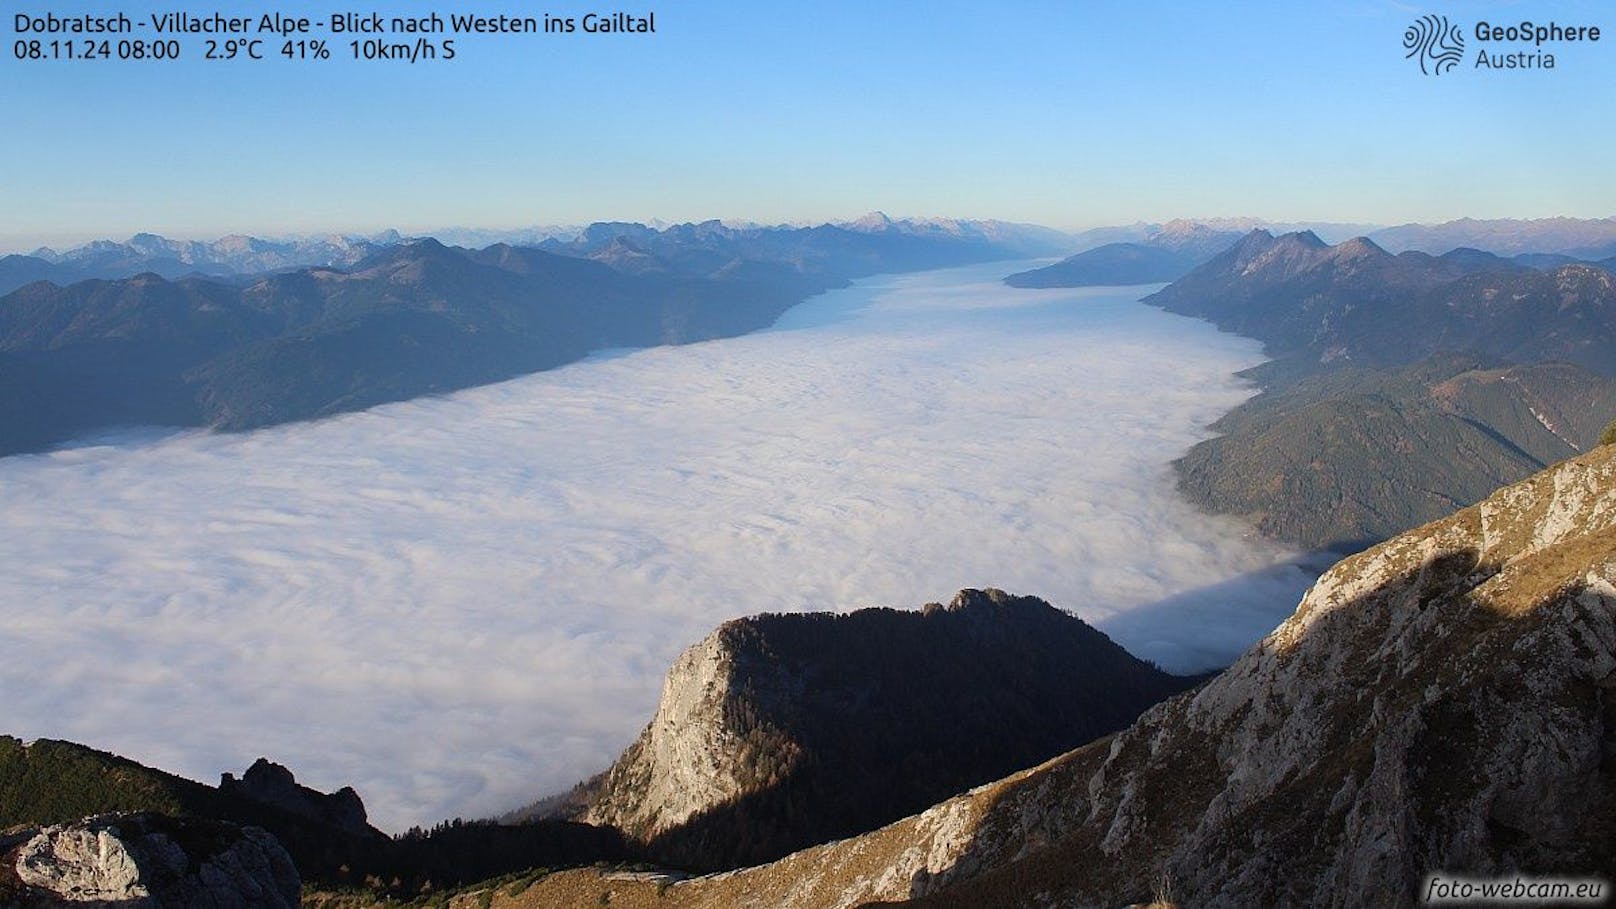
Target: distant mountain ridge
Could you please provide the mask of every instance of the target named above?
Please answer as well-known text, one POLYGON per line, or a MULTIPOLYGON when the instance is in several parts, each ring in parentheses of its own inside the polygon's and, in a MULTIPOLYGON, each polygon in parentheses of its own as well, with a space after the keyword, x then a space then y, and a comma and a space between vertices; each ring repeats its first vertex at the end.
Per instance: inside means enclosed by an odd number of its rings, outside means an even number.
POLYGON ((1070 244, 1071 234, 1041 225, 990 219, 967 219, 935 217, 894 219, 879 211, 873 211, 853 221, 834 225, 857 232, 906 234, 921 237, 948 238, 991 243, 1012 251, 1022 258, 1049 254, 1070 244))
MULTIPOLYGON (((740 224, 715 220, 694 224, 603 222, 581 227, 554 226, 508 229, 450 228, 408 238, 394 229, 366 235, 331 235, 274 239, 234 234, 210 241, 176 240, 149 233, 140 233, 124 241, 98 240, 59 251, 45 246, 24 254, 0 255, 0 296, 39 280, 65 285, 91 279, 114 280, 149 272, 171 280, 188 276, 247 277, 314 267, 348 269, 387 247, 428 239, 450 246, 484 248, 489 246, 538 247, 561 251, 587 231, 610 236, 667 234, 683 240, 691 234, 682 228, 702 227, 705 232, 764 238, 774 234, 787 235, 813 228, 740 224)), ((1004 221, 938 218, 892 219, 877 211, 858 219, 820 226, 856 234, 876 234, 952 244, 979 243, 994 247, 1004 258, 1028 258, 1056 253, 1070 242, 1070 234, 1042 226, 1004 221)))
POLYGON ((136 234, 124 242, 97 241, 60 252, 43 247, 32 254, 55 264, 76 264, 87 267, 122 264, 132 260, 169 260, 192 267, 217 269, 224 273, 249 274, 292 267, 352 264, 379 248, 399 244, 404 239, 398 232, 390 230, 366 236, 331 235, 277 240, 243 235, 229 235, 213 241, 175 240, 149 233, 136 234))
POLYGON ((601 348, 689 342, 763 328, 787 308, 835 279, 789 271, 704 277, 677 272, 649 276, 624 274, 598 262, 502 246, 480 251, 452 249, 429 240, 382 249, 349 270, 310 269, 264 277, 245 286, 196 278, 168 281, 151 274, 114 282, 87 281, 64 288, 38 283, 0 299, 0 376, 22 391, 0 407, 8 411, 0 452, 21 450, 110 423, 149 423, 242 429, 352 410, 425 393, 443 392, 561 365, 601 348))
POLYGON ((804 227, 736 227, 717 220, 673 225, 659 229, 636 223, 602 222, 591 224, 570 241, 554 238, 544 241, 538 248, 557 253, 587 257, 598 255, 613 243, 625 242, 680 269, 707 271, 734 260, 769 262, 826 272, 847 280, 882 272, 918 270, 1002 259, 1029 258, 1053 253, 1066 243, 1066 235, 1047 228, 1003 222, 942 219, 895 220, 877 211, 852 222, 804 227))
POLYGON ((1343 358, 1366 365, 1401 365, 1442 350, 1469 350, 1526 363, 1557 358, 1609 376, 1616 373, 1616 274, 1588 264, 1564 265, 1546 271, 1522 266, 1476 250, 1458 250, 1440 256, 1408 251, 1394 256, 1363 237, 1330 246, 1307 232, 1276 236, 1256 230, 1234 246, 1145 301, 1173 312, 1206 318, 1223 328, 1263 340, 1275 356, 1303 355, 1327 362, 1343 358))
POLYGON ((1377 229, 1366 234, 1376 243, 1393 252, 1416 250, 1437 254, 1458 248, 1469 247, 1507 257, 1525 254, 1559 254, 1581 259, 1605 259, 1616 255, 1616 217, 1597 219, 1556 217, 1540 219, 1484 219, 1464 218, 1437 224, 1408 224, 1377 229))
POLYGON ((398 233, 391 231, 367 237, 332 236, 283 240, 234 235, 209 242, 172 240, 153 234, 138 234, 124 242, 97 241, 60 252, 45 247, 26 255, 0 255, 0 296, 39 280, 65 285, 91 279, 114 280, 149 272, 171 279, 192 275, 231 277, 310 267, 349 267, 387 246, 403 242, 398 233))
POLYGON ((1010 275, 1003 280, 1012 287, 1037 288, 1132 285, 1174 281, 1241 239, 1242 233, 1191 221, 1173 221, 1148 230, 1144 238, 1137 242, 1113 242, 1077 253, 1052 265, 1010 275))
POLYGON ((1068 251, 1079 252, 1111 243, 1145 243, 1165 234, 1169 235, 1188 229, 1230 234, 1239 237, 1259 228, 1278 233, 1311 231, 1322 237, 1342 240, 1371 233, 1382 226, 1368 223, 1311 221, 1297 222, 1278 221, 1252 216, 1231 217, 1181 217, 1162 222, 1141 221, 1126 225, 1101 227, 1078 231, 1071 235, 1073 242, 1068 251))
MULTIPOLYGON (((1363 222, 1279 221, 1255 217, 1219 217, 1211 218, 1179 219, 1177 223, 1197 223, 1213 230, 1243 235, 1259 228, 1277 234, 1310 231, 1331 244, 1362 236, 1392 252, 1419 251, 1438 255, 1460 248, 1473 248, 1505 257, 1535 254, 1563 255, 1580 260, 1597 260, 1616 256, 1616 217, 1597 218, 1483 219, 1466 217, 1438 223, 1410 223, 1393 226, 1363 222)), ((1138 222, 1134 224, 1090 229, 1072 234, 1075 252, 1110 243, 1144 242, 1173 223, 1138 222)))
MULTIPOLYGON (((1435 255, 1467 247, 1506 257, 1540 257, 1582 261, 1616 260, 1616 218, 1462 219, 1435 224, 1407 224, 1391 227, 1357 223, 1283 222, 1251 217, 1182 219, 1105 227, 1069 232, 1032 224, 994 220, 935 218, 892 218, 878 211, 855 219, 822 225, 858 233, 904 233, 914 236, 973 238, 1002 245, 1022 258, 1085 251, 1109 244, 1176 250, 1173 236, 1186 230, 1241 236, 1257 228, 1279 233, 1309 230, 1326 239, 1365 236, 1392 252, 1415 250, 1435 255)), ((37 279, 63 284, 90 279, 117 279, 148 271, 171 279, 193 274, 216 276, 249 275, 306 267, 348 267, 380 248, 411 240, 396 229, 361 235, 341 234, 285 238, 232 235, 213 240, 176 240, 149 233, 137 234, 125 241, 99 240, 62 250, 42 247, 31 252, 0 256, 0 295, 37 279)), ((446 245, 479 248, 491 245, 534 246, 551 241, 566 243, 577 238, 587 226, 548 225, 523 228, 487 229, 456 227, 415 234, 412 239, 434 238, 446 245)), ((785 232, 810 229, 812 225, 764 225, 747 222, 711 221, 733 231, 785 232)), ((652 220, 647 229, 661 232, 681 225, 652 220)))
POLYGON ((1022 255, 1024 247, 968 225, 895 222, 880 229, 854 230, 831 226, 797 229, 734 228, 712 222, 657 229, 635 224, 595 224, 572 241, 547 240, 544 249, 498 245, 472 251, 423 240, 376 248, 348 267, 310 267, 253 277, 166 279, 150 272, 119 280, 29 284, 0 299, 0 455, 33 451, 104 426, 142 424, 243 429, 345 412, 424 394, 442 393, 563 365, 599 349, 685 343, 757 331, 809 296, 867 274, 972 263, 1022 255))
POLYGON ((1180 219, 1160 224, 1145 223, 1080 232, 1073 236, 1078 251, 1057 264, 1009 276, 1005 282, 1014 287, 1041 288, 1141 284, 1175 281, 1253 231, 1326 235, 1346 240, 1358 236, 1392 252, 1418 251, 1434 255, 1479 253, 1513 260, 1514 264, 1545 269, 1567 264, 1590 263, 1616 271, 1616 218, 1602 219, 1480 220, 1467 218, 1438 224, 1408 224, 1389 228, 1363 224, 1285 224, 1254 218, 1219 218, 1199 220, 1180 219))

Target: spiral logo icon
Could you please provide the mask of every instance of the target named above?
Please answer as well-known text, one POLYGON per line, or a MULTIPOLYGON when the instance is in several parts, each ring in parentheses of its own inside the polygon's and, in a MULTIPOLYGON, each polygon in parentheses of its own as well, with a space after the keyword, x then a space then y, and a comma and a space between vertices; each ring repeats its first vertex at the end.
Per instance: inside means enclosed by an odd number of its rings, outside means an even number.
POLYGON ((1416 59, 1422 72, 1428 75, 1439 75, 1455 67, 1462 58, 1464 47, 1463 35, 1458 25, 1450 24, 1445 16, 1426 15, 1419 18, 1405 31, 1403 45, 1407 50, 1405 58, 1416 59))

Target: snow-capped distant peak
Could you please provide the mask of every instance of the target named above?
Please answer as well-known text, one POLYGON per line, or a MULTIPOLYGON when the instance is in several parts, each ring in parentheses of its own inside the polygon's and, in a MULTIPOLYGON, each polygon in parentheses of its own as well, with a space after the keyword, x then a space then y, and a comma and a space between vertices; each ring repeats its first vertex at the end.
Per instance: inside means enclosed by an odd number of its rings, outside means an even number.
POLYGON ((890 229, 894 223, 883 211, 873 211, 847 224, 848 229, 870 232, 890 229))

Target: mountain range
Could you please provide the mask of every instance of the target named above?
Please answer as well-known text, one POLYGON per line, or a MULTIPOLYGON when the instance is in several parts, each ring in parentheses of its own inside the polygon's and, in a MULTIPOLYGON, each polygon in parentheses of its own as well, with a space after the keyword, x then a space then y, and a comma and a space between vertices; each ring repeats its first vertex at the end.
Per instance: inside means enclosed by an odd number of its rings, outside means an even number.
POLYGON ((1562 255, 1578 259, 1602 259, 1616 254, 1616 218, 1479 219, 1466 217, 1439 223, 1410 223, 1394 226, 1360 222, 1285 222, 1253 217, 1221 217, 1177 220, 1163 223, 1145 222, 1080 231, 1072 234, 1071 253, 1110 243, 1144 242, 1176 225, 1200 225, 1212 231, 1244 235, 1260 228, 1277 234, 1309 231, 1333 244, 1356 237, 1365 237, 1396 253, 1413 250, 1437 255, 1461 248, 1474 248, 1504 257, 1535 254, 1562 255))
MULTIPOLYGON (((394 229, 363 236, 334 235, 280 239, 233 235, 211 241, 177 240, 149 233, 137 234, 125 241, 99 240, 60 251, 44 246, 29 253, 0 256, 0 296, 38 280, 64 285, 91 279, 113 280, 150 272, 172 280, 188 276, 247 277, 306 268, 351 268, 384 248, 428 237, 407 238, 394 229)), ((856 220, 820 225, 829 231, 947 244, 975 243, 990 246, 1005 258, 1024 258, 1054 254, 1072 243, 1070 234, 1036 225, 1000 221, 935 218, 895 220, 877 211, 856 220)), ((770 246, 770 239, 792 236, 812 227, 776 226, 710 221, 699 226, 656 222, 650 226, 626 222, 579 227, 551 226, 499 230, 451 228, 429 234, 444 245, 477 248, 499 246, 565 248, 589 229, 610 238, 630 231, 643 239, 669 234, 664 250, 671 249, 674 241, 696 234, 747 239, 753 252, 770 246)), ((810 259, 824 254, 800 239, 773 245, 781 249, 793 246, 810 259)))
POLYGON ((345 412, 425 394, 442 393, 563 365, 605 348, 687 343, 758 330, 808 296, 868 274, 1015 257, 1043 241, 1006 226, 884 221, 859 228, 737 229, 714 222, 655 229, 633 224, 594 224, 572 241, 547 240, 544 249, 498 245, 472 251, 424 239, 382 247, 346 268, 319 266, 231 280, 194 276, 171 280, 154 273, 68 285, 36 281, 0 299, 0 455, 34 451, 110 426, 140 424, 245 429, 345 412))
POLYGON ((1400 365, 1442 350, 1468 350, 1524 362, 1559 358, 1605 374, 1616 373, 1611 344, 1616 338, 1616 274, 1589 264, 1562 265, 1545 271, 1519 265, 1478 250, 1455 250, 1438 257, 1413 251, 1392 255, 1364 237, 1329 246, 1309 231, 1276 236, 1256 230, 1220 255, 1145 300, 1173 312, 1205 318, 1223 328, 1262 340, 1274 357, 1307 356, 1326 363, 1338 360, 1368 365, 1400 365))
POLYGON ((1569 264, 1590 263, 1616 271, 1616 219, 1588 220, 1560 218, 1537 221, 1463 219, 1436 225, 1411 224, 1393 228, 1372 229, 1366 225, 1329 224, 1311 225, 1280 225, 1253 219, 1184 220, 1080 233, 1078 252, 1055 264, 1008 276, 1005 282, 1011 286, 1033 288, 1127 285, 1174 281, 1213 258, 1250 232, 1260 230, 1366 239, 1378 247, 1399 252, 1417 251, 1463 259, 1486 253, 1485 261, 1497 265, 1500 258, 1524 267, 1547 269, 1569 264), (1089 238, 1104 238, 1106 242, 1086 243, 1089 238))
POLYGON ((116 281, 31 285, 0 299, 0 385, 6 386, 0 454, 31 450, 109 425, 146 424, 242 429, 338 413, 423 394, 444 392, 562 365, 601 348, 689 342, 762 328, 791 305, 835 279, 799 274, 787 268, 739 269, 715 276, 626 274, 599 262, 507 247, 463 251, 426 240, 384 249, 348 271, 321 268, 271 275, 243 285, 199 278, 170 281, 151 273, 116 281))
POLYGON ((1464 218, 1433 225, 1412 223, 1365 232, 1378 244, 1394 252, 1413 250, 1440 253, 1459 248, 1475 248, 1503 256, 1543 253, 1559 254, 1581 259, 1604 259, 1616 257, 1616 218, 1588 219, 1558 217, 1541 219, 1484 219, 1464 218))
MULTIPOLYGON (((898 233, 935 239, 973 239, 997 245, 1021 258, 1088 251, 1107 244, 1122 247, 1114 256, 1143 246, 1157 252, 1181 250, 1183 235, 1227 236, 1230 242, 1257 228, 1282 233, 1307 230, 1331 240, 1364 235, 1392 252, 1415 250, 1438 254, 1465 247, 1488 251, 1530 265, 1616 258, 1616 219, 1485 220, 1468 218, 1436 224, 1406 224, 1392 228, 1358 223, 1278 222, 1255 218, 1216 218, 1135 224, 1066 232, 1036 225, 1002 221, 935 218, 893 219, 878 211, 856 219, 824 225, 855 233, 898 233)), ((274 239, 233 234, 213 241, 176 240, 145 232, 123 241, 100 240, 60 251, 43 246, 29 253, 0 256, 0 295, 40 279, 62 284, 91 279, 118 279, 148 272, 172 279, 188 275, 247 276, 308 267, 346 268, 384 247, 407 241, 397 230, 388 230, 362 236, 338 235, 274 239)), ((446 245, 480 249, 491 245, 534 246, 553 241, 564 245, 580 236, 585 227, 552 225, 506 229, 449 228, 425 233, 446 245)), ((735 233, 789 233, 812 225, 767 225, 727 221, 711 222, 735 233)), ((681 225, 653 220, 647 229, 658 233, 681 225)), ((1203 250, 1199 263, 1222 249, 1224 245, 1203 250)), ((1172 276, 1131 283, 1152 283, 1172 276)))
POLYGON ((174 279, 188 275, 231 276, 250 275, 315 266, 340 268, 354 265, 380 249, 403 241, 396 232, 390 231, 368 237, 333 236, 280 240, 234 235, 209 242, 173 240, 144 232, 123 242, 97 241, 60 252, 45 247, 26 255, 0 256, 0 295, 39 280, 62 284, 93 279, 119 279, 147 272, 174 279))
MULTIPOLYGON (((272 242, 236 236, 204 245, 149 236, 0 261, 0 274, 33 281, 0 298, 0 455, 36 451, 106 427, 141 424, 241 429, 327 415, 498 380, 571 362, 601 347, 680 343, 755 330, 806 296, 869 274, 1046 254, 1072 242, 1069 236, 1043 228, 992 221, 897 220, 875 213, 845 224, 795 228, 727 225, 716 221, 656 228, 626 223, 595 223, 573 235, 549 234, 537 248, 496 245, 475 251, 387 234, 370 238, 272 242), (89 274, 119 275, 139 267, 135 276, 75 280, 89 274)), ((1030 286, 1163 279, 1212 256, 1152 301, 1263 338, 1276 351, 1298 351, 1305 337, 1313 355, 1403 364, 1438 349, 1474 350, 1524 362, 1559 356, 1600 370, 1599 308, 1609 295, 1610 272, 1545 253, 1507 259, 1474 250, 1390 255, 1367 239, 1329 248, 1312 233, 1252 233, 1232 244, 1234 220, 1142 226, 1139 241, 1113 243, 1009 280, 1030 286), (1430 321, 1406 331, 1385 330, 1388 306, 1406 318, 1430 321), (1466 302, 1479 295, 1510 304, 1481 307, 1466 302), (1595 334, 1578 335, 1582 319, 1594 319, 1595 334), (1294 296, 1307 301, 1293 311, 1283 303, 1294 296)))
POLYGON ((1175 280, 1229 247, 1241 238, 1242 233, 1191 221, 1173 221, 1152 229, 1139 241, 1113 242, 1079 252, 1052 265, 1010 275, 1003 280, 1012 287, 1035 288, 1135 285, 1175 280))
POLYGON ((717 220, 673 225, 659 229, 636 223, 606 222, 591 224, 570 241, 552 237, 538 245, 547 251, 577 256, 597 256, 620 240, 676 269, 706 273, 736 260, 777 263, 835 275, 844 280, 880 273, 918 270, 960 264, 1049 255, 1069 242, 1066 235, 1048 228, 994 221, 967 221, 947 219, 895 220, 878 211, 851 222, 803 227, 736 227, 717 220))
MULTIPOLYGON (((1245 517, 1267 536, 1305 547, 1352 551, 1476 501, 1492 489, 1591 447, 1616 406, 1616 274, 1604 263, 1582 262, 1561 254, 1519 253, 1509 258, 1472 248, 1392 254, 1365 236, 1330 245, 1309 230, 1276 235, 1258 228, 1239 238, 1195 225, 1152 233, 1144 243, 1113 243, 1005 280, 1015 286, 1034 287, 1172 280, 1144 301, 1262 341, 1273 360, 1243 373, 1262 391, 1211 426, 1220 435, 1195 446, 1175 465, 1184 494, 1205 509, 1245 517)), ((1557 220, 1538 223, 1528 239, 1566 244, 1603 236, 1610 223, 1557 220)), ((1440 226, 1423 235, 1403 230, 1404 240, 1488 236, 1521 223, 1464 221, 1440 226)))

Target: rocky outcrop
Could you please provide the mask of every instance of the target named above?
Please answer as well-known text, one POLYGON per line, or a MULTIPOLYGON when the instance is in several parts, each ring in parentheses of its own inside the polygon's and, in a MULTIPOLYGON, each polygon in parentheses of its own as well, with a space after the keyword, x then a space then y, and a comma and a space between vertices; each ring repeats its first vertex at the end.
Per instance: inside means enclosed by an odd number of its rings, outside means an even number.
POLYGON ((368 825, 364 804, 354 789, 346 787, 328 794, 298 784, 291 769, 260 757, 238 780, 230 773, 222 774, 218 789, 222 795, 243 798, 275 807, 290 814, 359 836, 373 835, 376 831, 368 825))
POLYGON ((931 604, 920 611, 868 609, 848 614, 765 615, 730 622, 680 656, 667 676, 657 713, 642 735, 598 783, 583 820, 620 828, 666 859, 687 867, 722 868, 772 858, 806 845, 866 831, 970 787, 1040 761, 1124 726, 1151 705, 1194 684, 1140 661, 1084 622, 1035 598, 966 589, 947 605, 931 604))
MULTIPOLYGON (((1212 683, 1153 708, 1125 731, 866 835, 805 850, 769 865, 662 886, 657 906, 822 907, 917 899, 924 905, 1114 906, 1149 898, 1164 882, 1183 905, 1221 907, 1265 905, 1413 906, 1425 875, 1612 875, 1616 870, 1616 447, 1606 446, 1503 489, 1477 505, 1344 560, 1320 579, 1288 620, 1212 683)), ((580 870, 551 877, 501 905, 537 906, 638 893, 633 884, 580 870)))
POLYGON ((652 838, 703 811, 746 794, 745 769, 736 740, 740 737, 725 724, 726 707, 734 697, 734 658, 721 634, 713 634, 681 654, 667 673, 656 713, 650 724, 607 774, 603 787, 582 816, 585 821, 612 825, 642 838, 652 838))
POLYGON ((198 819, 140 813, 94 817, 68 824, 14 830, 0 837, 0 905, 23 907, 58 905, 115 906, 124 909, 161 909, 167 907, 251 907, 258 909, 293 909, 300 904, 301 884, 291 859, 274 837, 260 829, 198 819))

